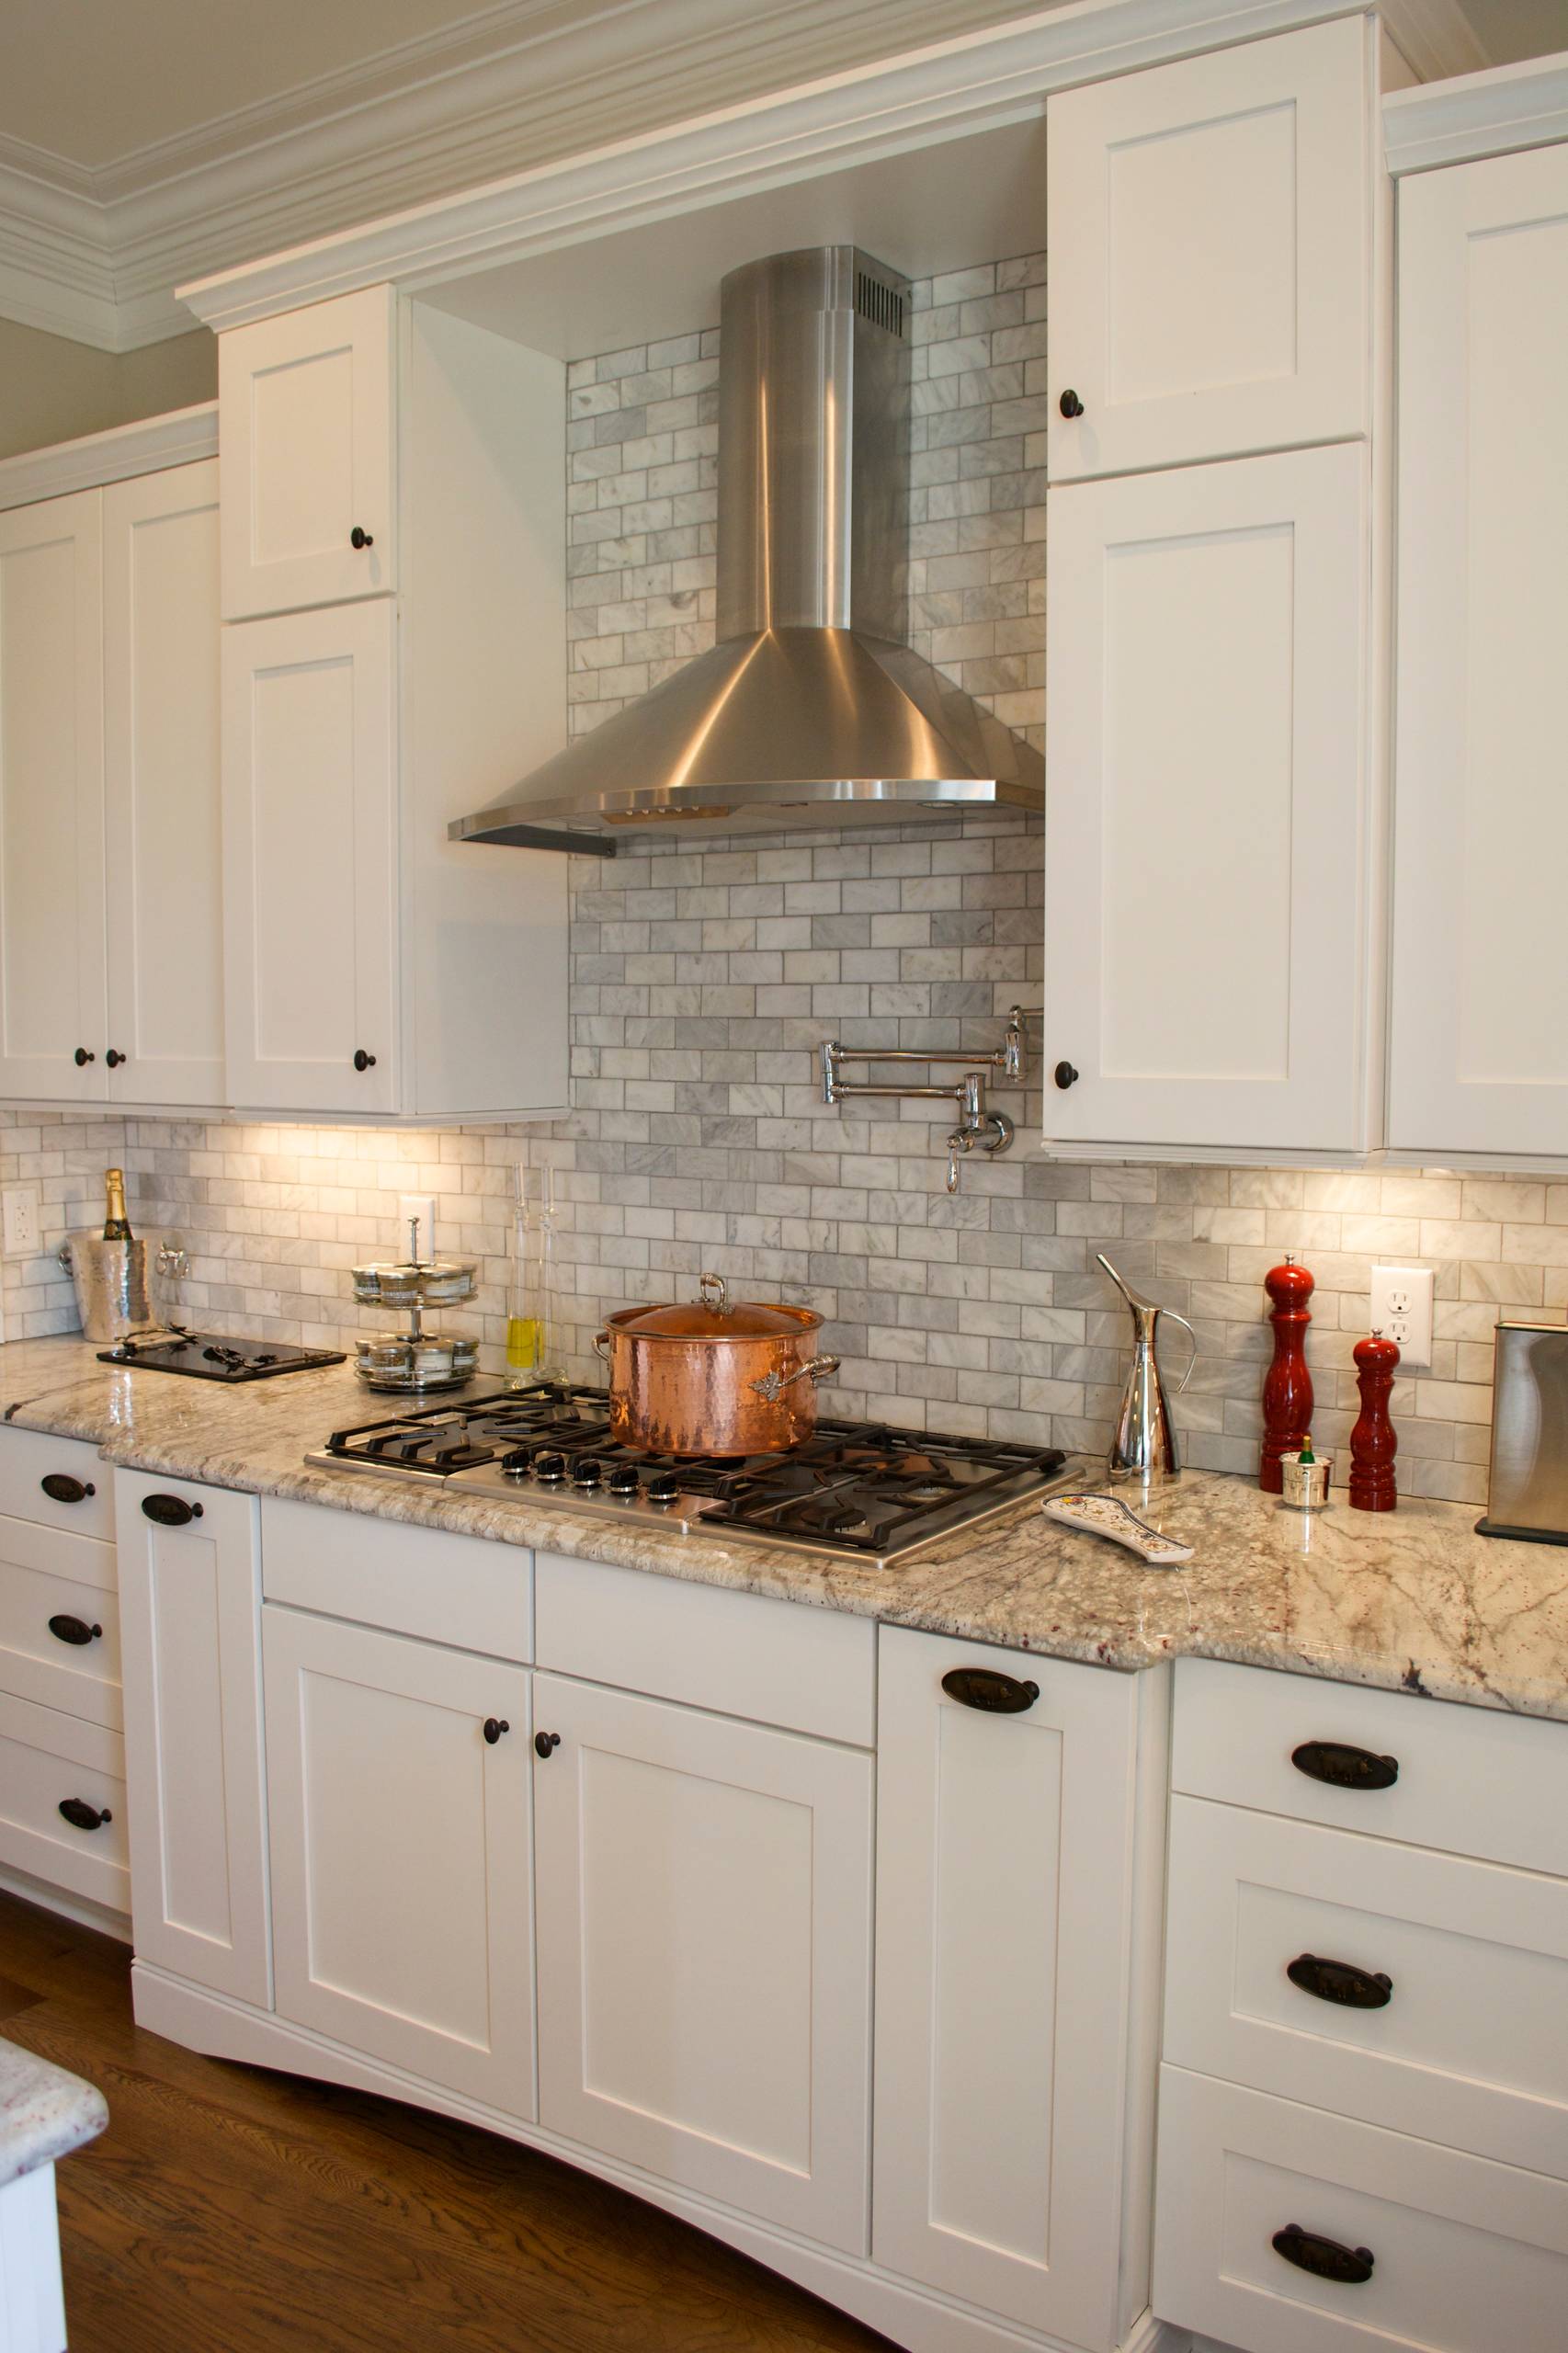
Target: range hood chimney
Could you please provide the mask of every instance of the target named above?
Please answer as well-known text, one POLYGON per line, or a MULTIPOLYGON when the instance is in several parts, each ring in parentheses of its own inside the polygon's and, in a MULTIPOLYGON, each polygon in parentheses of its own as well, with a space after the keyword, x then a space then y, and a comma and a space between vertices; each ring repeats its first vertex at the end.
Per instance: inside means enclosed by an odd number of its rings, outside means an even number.
POLYGON ((907 281, 851 245, 835 245, 777 255, 729 273, 722 284, 717 645, 538 769, 501 802, 449 826, 452 839, 613 855, 618 836, 631 829, 711 833, 925 816, 1000 807, 1042 809, 1042 758, 907 645, 910 290, 907 281))

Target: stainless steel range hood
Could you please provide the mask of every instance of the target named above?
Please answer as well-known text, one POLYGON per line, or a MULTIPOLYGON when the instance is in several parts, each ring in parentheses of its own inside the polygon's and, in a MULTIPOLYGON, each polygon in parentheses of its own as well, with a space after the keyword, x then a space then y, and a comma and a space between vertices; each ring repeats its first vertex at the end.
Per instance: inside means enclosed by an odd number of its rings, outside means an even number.
POLYGON ((909 283, 848 244, 778 255, 733 272, 722 283, 717 626, 719 643, 538 769, 502 801, 449 826, 451 838, 610 855, 629 829, 728 832, 883 818, 903 823, 968 810, 1043 808, 1042 758, 907 645, 910 326, 909 283))

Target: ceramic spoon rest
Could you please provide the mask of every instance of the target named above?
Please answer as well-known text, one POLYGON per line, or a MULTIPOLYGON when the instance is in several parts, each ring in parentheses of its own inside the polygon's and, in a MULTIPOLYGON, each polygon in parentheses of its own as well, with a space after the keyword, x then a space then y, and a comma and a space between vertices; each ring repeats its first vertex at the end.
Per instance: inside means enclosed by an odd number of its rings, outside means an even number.
POLYGON ((1042 1504, 1043 1515, 1080 1532, 1100 1536, 1134 1552, 1149 1566, 1177 1567, 1192 1560, 1194 1549, 1165 1536, 1142 1520, 1119 1499, 1097 1493, 1068 1493, 1051 1497, 1042 1504))

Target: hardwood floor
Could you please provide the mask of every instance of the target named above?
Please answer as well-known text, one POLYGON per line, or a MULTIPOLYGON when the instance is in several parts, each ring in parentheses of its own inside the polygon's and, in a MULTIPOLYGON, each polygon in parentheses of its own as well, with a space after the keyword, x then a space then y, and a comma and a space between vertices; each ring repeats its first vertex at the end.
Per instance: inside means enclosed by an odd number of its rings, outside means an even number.
POLYGON ((679 2222, 554 2161, 459 2123, 334 2087, 202 2058, 133 2026, 126 1948, 0 1892, 0 2029, 7 2038, 96 2082, 110 2105, 108 2132, 57 2169, 71 2353, 886 2353, 886 2341, 679 2222))

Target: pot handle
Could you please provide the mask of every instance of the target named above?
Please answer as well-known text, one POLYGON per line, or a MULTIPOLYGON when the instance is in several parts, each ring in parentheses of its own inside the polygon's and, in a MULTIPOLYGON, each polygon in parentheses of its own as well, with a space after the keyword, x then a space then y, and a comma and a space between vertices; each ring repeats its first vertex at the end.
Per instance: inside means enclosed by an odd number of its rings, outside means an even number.
POLYGON ((814 1386, 822 1381, 829 1378, 839 1370, 841 1359, 834 1355, 823 1355, 807 1360, 784 1375, 776 1370, 749 1383, 751 1390, 769 1404, 776 1403, 784 1391, 801 1379, 809 1378, 814 1386))
POLYGON ((605 1362, 608 1362, 610 1354, 609 1336, 607 1330, 601 1330, 594 1336, 592 1344, 595 1353, 605 1362))

